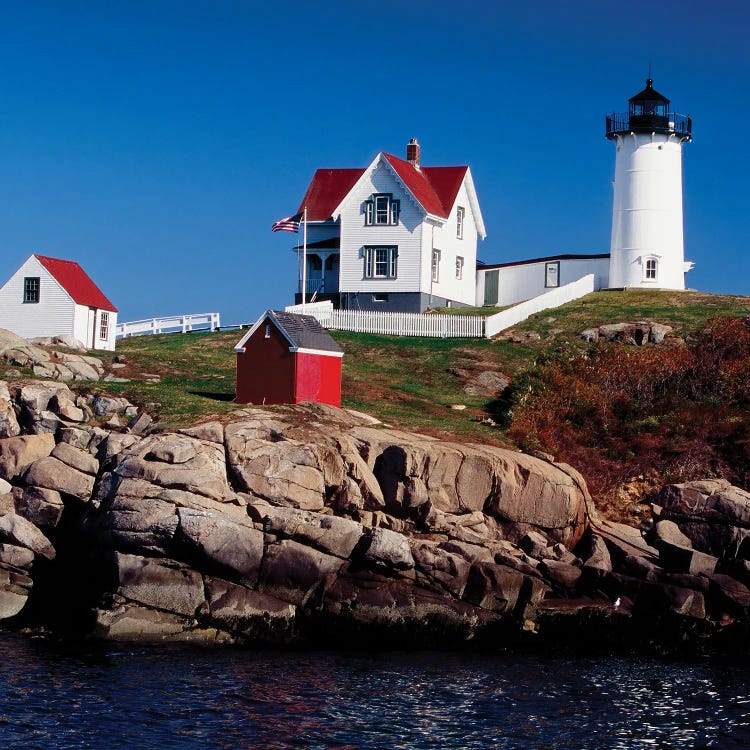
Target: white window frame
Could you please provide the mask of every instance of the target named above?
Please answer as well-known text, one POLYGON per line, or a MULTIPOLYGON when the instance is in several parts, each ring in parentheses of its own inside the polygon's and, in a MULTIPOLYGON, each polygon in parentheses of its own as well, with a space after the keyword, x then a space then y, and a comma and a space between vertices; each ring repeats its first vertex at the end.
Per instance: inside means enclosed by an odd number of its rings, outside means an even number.
POLYGON ((100 340, 107 341, 109 337, 109 313, 105 311, 101 311, 100 315, 99 336, 100 340))
POLYGON ((464 258, 461 256, 456 256, 456 280, 462 280, 463 278, 464 258))
POLYGON ((397 225, 399 222, 400 206, 400 201, 393 199, 392 193, 379 193, 372 196, 364 203, 365 225, 370 226, 378 226, 397 225))
POLYGON ((545 263, 545 288, 556 288, 560 286, 560 261, 554 261, 545 263))
POLYGON ((36 304, 40 302, 40 289, 41 285, 40 281, 40 277, 24 277, 23 298, 23 304, 36 304))
POLYGON ((461 206, 457 206, 457 222, 456 226, 457 230, 457 239, 464 239, 464 230, 465 208, 461 206))
POLYGON ((649 282, 654 282, 658 281, 659 262, 658 258, 652 256, 644 258, 643 269, 643 280, 649 282))
POLYGON ((397 270, 398 246, 366 246, 363 248, 364 262, 364 278, 369 279, 393 279, 397 278, 397 270))
POLYGON ((432 252, 431 261, 431 280, 435 283, 439 283, 439 270, 441 255, 440 249, 433 248, 432 252))

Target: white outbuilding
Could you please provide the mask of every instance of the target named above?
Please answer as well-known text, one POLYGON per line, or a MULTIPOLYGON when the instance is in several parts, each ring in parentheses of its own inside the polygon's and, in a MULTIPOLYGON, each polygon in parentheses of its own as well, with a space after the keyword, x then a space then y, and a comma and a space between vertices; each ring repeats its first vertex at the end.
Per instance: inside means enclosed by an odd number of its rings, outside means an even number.
POLYGON ((117 310, 77 262, 34 254, 30 256, 0 289, 0 328, 5 328, 25 338, 71 335, 89 349, 114 350, 117 320, 117 310))

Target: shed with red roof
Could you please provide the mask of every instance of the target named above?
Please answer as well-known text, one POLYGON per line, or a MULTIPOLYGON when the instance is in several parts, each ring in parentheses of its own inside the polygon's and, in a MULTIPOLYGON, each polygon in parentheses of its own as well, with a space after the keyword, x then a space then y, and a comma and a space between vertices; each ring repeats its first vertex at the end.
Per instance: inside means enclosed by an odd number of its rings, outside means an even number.
POLYGON ((77 262, 32 254, 0 289, 0 326, 26 338, 57 336, 72 336, 88 348, 95 349, 114 350, 117 319, 117 309, 77 262))
MULTIPOLYGON (((412 312, 422 312, 432 306, 474 306, 476 297, 475 283, 477 240, 487 236, 470 168, 466 166, 425 166, 421 164, 419 144, 413 138, 407 146, 405 160, 381 151, 366 168, 320 169, 316 171, 300 205, 299 212, 306 210, 307 224, 305 299, 330 300, 341 308, 412 312)), ((295 301, 302 301, 301 275, 295 301)), ((298 244, 293 250, 302 256, 304 247, 298 244)))
POLYGON ((309 401, 341 406, 341 374, 343 351, 314 316, 267 310, 235 346, 237 358, 236 403, 273 404, 297 403, 309 401))

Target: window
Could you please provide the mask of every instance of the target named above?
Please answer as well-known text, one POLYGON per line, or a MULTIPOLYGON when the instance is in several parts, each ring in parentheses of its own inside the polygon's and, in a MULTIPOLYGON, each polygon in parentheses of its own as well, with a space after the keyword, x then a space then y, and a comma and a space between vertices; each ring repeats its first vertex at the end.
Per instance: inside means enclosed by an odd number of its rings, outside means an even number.
POLYGON ((645 279, 649 281, 653 281, 657 280, 658 263, 656 259, 651 258, 646 260, 645 269, 645 279))
POLYGON ((102 310, 100 319, 99 336, 100 340, 108 340, 109 336, 109 313, 102 310))
POLYGON ((365 269, 364 278, 396 278, 397 274, 397 266, 398 248, 394 246, 376 246, 364 248, 365 269))
POLYGON ((372 295, 373 302, 388 302, 390 296, 386 293, 378 293, 372 295))
POLYGON ((438 249, 433 249, 432 254, 432 259, 431 276, 432 282, 439 282, 439 267, 441 251, 438 249))
POLYGON ((392 194, 374 194, 369 200, 365 201, 365 225, 397 225, 399 220, 400 201, 393 199, 392 194))
POLYGON ((23 303, 38 303, 40 299, 40 277, 24 277, 24 290, 23 303))
POLYGON ((455 271, 455 275, 457 280, 462 280, 463 274, 464 258, 460 256, 456 257, 455 271))
POLYGON ((545 264, 545 288, 555 287, 559 287, 560 283, 559 278, 559 268, 560 264, 558 260, 557 262, 550 262, 545 264))
POLYGON ((464 207, 459 206, 457 209, 457 238, 463 239, 464 229, 464 221, 465 211, 464 207))
POLYGON ((264 337, 266 338, 270 338, 271 336, 271 325, 266 323, 265 328, 265 333, 264 337))

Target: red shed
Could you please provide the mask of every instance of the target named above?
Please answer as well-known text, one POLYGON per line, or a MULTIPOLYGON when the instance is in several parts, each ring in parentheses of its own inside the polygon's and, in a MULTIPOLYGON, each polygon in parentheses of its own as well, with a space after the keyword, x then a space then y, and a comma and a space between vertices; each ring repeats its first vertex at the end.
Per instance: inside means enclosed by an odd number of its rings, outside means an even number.
POLYGON ((267 310, 234 348, 237 354, 236 403, 277 404, 311 401, 341 406, 341 372, 343 351, 314 316, 267 310))

